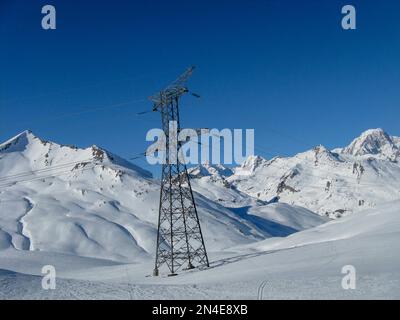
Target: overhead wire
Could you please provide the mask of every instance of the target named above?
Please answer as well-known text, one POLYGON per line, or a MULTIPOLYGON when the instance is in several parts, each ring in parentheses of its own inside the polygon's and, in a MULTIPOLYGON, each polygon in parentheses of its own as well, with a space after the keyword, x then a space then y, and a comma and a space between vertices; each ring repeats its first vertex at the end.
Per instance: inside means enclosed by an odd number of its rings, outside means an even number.
MULTIPOLYGON (((93 112, 104 110, 108 110, 125 106, 131 105, 135 103, 144 102, 148 99, 141 98, 124 102, 108 105, 101 107, 87 109, 80 111, 61 115, 49 118, 52 120, 56 120, 63 119, 69 117, 77 116, 93 112)), ((33 170, 28 172, 24 172, 12 175, 0 177, 0 183, 12 179, 19 178, 29 176, 30 174, 41 173, 46 173, 52 170, 58 169, 62 169, 70 164, 67 163, 54 166, 37 170, 33 170)), ((285 133, 282 133, 277 130, 268 129, 284 137, 292 139, 294 141, 304 143, 304 141, 302 141, 296 137, 291 136, 285 133)), ((146 151, 130 158, 130 160, 136 160, 146 156, 146 151)), ((322 179, 327 179, 327 177, 323 177, 319 176, 309 173, 303 172, 303 174, 314 177, 322 179)), ((136 115, 142 115, 153 112, 153 110, 147 110, 140 112, 136 112, 136 115)), ((80 88, 72 89, 69 91, 61 91, 57 93, 50 93, 47 95, 53 94, 57 94, 65 92, 71 92, 71 91, 83 89, 83 87, 80 88)), ((254 148, 260 150, 264 153, 274 155, 270 152, 257 146, 254 148)), ((33 99, 46 95, 41 95, 41 96, 22 98, 20 99, 33 99)), ((269 165, 279 167, 277 168, 283 169, 283 167, 277 166, 271 162, 269 165)), ((338 175, 332 173, 332 171, 325 171, 331 175, 338 175)), ((97 85, 95 83, 92 87, 101 86, 102 84, 97 85)), ((8 102, 6 100, 1 100, 0 103, 8 102)), ((301 164, 309 167, 311 167, 307 164, 301 164)), ((358 185, 360 185, 360 182, 354 182, 358 185)), ((203 143, 198 142, 199 146, 203 143)), ((79 163, 82 161, 74 162, 75 163, 79 163)), ((372 183, 371 183, 371 185, 377 185, 372 183)), ((118 81, 112 81, 117 83, 118 81)))
MULTIPOLYGON (((72 170, 66 170, 44 176, 35 176, 31 178, 13 181, 0 184, 0 189, 2 189, 13 186, 14 185, 35 181, 43 180, 47 179, 61 176, 73 172, 72 170)), ((92 169, 95 167, 99 165, 100 164, 91 164, 90 166, 77 169, 76 170, 81 172, 92 169)))
POLYGON ((34 100, 56 95, 65 94, 82 90, 89 88, 96 88, 115 83, 125 82, 129 82, 140 79, 148 79, 154 82, 154 79, 149 78, 150 74, 146 73, 148 74, 143 74, 138 76, 130 77, 125 77, 118 79, 106 81, 99 82, 85 85, 77 87, 72 87, 65 89, 53 91, 51 92, 47 91, 43 93, 38 94, 25 97, 9 98, 1 99, 0 104, 12 102, 31 100, 34 100))
POLYGON ((63 169, 70 166, 78 164, 91 162, 94 160, 92 159, 87 159, 79 161, 69 162, 68 162, 56 165, 51 165, 45 168, 21 172, 11 175, 4 176, 0 176, 0 182, 2 182, 9 179, 13 179, 31 175, 39 173, 46 173, 53 170, 59 169, 63 169))

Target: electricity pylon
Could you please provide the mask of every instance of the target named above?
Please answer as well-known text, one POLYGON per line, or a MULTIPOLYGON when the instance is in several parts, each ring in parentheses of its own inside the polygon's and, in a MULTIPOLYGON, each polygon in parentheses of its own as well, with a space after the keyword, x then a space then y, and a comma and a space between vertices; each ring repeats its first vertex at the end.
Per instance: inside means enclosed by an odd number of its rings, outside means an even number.
MULTIPOLYGON (((153 275, 158 277, 160 267, 165 264, 170 271, 170 275, 175 275, 180 268, 193 269, 195 263, 209 266, 208 258, 201 229, 200 224, 186 165, 183 159, 179 154, 182 144, 176 138, 180 131, 179 102, 180 97, 189 91, 186 86, 186 82, 192 74, 194 67, 189 67, 179 78, 166 88, 149 99, 154 103, 153 110, 161 113, 162 127, 165 134, 165 161, 162 166, 157 242, 155 266, 153 275), (172 133, 172 129, 178 134, 172 133), (171 127, 172 122, 175 127, 171 127)), ((199 96, 193 93, 191 94, 197 97, 199 96)))

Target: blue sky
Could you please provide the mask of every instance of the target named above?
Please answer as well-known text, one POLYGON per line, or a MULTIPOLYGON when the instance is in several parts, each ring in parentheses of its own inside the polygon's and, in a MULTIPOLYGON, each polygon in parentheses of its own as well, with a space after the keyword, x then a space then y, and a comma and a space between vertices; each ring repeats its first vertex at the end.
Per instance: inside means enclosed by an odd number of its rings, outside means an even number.
POLYGON ((400 4, 396 1, 355 1, 315 0, 293 1, 278 0, 242 1, 92 1, 52 0, 42 1, 2 0, 0 4, 0 141, 4 140, 26 129, 31 129, 39 137, 65 144, 74 144, 82 147, 96 144, 127 158, 144 151, 148 144, 145 140, 146 130, 159 126, 160 120, 158 113, 139 116, 135 113, 151 108, 151 103, 145 99, 170 82, 188 66, 194 64, 198 66, 189 84, 192 90, 201 94, 202 99, 184 98, 181 117, 184 127, 235 128, 255 128, 255 145, 266 151, 262 156, 291 155, 322 143, 330 148, 346 145, 364 129, 382 127, 392 135, 400 135, 399 117, 400 85, 400 4), (41 6, 52 3, 57 9, 57 31, 41 30, 41 6), (345 31, 341 28, 341 7, 351 3, 357 8, 357 30, 345 31))

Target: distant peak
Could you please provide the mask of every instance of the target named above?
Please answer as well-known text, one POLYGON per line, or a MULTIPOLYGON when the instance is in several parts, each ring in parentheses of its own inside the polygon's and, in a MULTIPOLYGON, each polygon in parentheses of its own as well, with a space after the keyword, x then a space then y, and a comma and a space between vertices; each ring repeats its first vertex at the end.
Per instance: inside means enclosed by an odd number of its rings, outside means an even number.
POLYGON ((35 137, 32 132, 31 130, 25 130, 23 131, 14 137, 9 140, 17 139, 21 137, 35 137))
POLYGON ((391 137, 381 128, 371 129, 365 131, 358 137, 352 141, 350 145, 344 148, 342 152, 356 156, 371 154, 372 155, 381 155, 390 156, 394 153, 398 151, 396 146, 393 142, 391 137))
POLYGON ((231 169, 224 166, 220 164, 214 164, 204 163, 206 164, 199 165, 190 169, 189 172, 192 177, 198 177, 196 178, 207 176, 219 176, 228 177, 232 175, 233 173, 231 169))
POLYGON ((374 129, 369 129, 365 131, 361 134, 359 138, 376 137, 383 137, 387 138, 390 136, 381 128, 378 128, 374 129))
POLYGON ((257 155, 251 155, 238 167, 235 168, 235 174, 242 175, 249 175, 253 174, 255 170, 267 163, 268 161, 262 157, 257 155))
POLYGON ((262 163, 266 161, 263 157, 256 155, 251 155, 242 163, 241 167, 243 168, 247 167, 247 168, 251 167, 255 169, 257 167, 262 163))
POLYGON ((26 130, 8 140, 3 143, 0 144, 0 151, 8 151, 23 150, 35 137, 30 130, 26 130))
POLYGON ((104 160, 108 160, 112 161, 113 159, 113 157, 104 149, 96 145, 92 145, 91 147, 93 159, 98 161, 103 162, 104 160))
POLYGON ((317 153, 323 153, 325 152, 330 153, 330 151, 323 145, 321 144, 319 145, 315 147, 314 146, 314 151, 317 153))

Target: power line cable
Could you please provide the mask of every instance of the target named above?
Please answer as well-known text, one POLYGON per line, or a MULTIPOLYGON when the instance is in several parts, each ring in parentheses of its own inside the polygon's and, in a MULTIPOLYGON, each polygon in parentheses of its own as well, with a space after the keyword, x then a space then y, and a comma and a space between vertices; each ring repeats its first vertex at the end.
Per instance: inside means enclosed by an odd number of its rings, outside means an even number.
MULTIPOLYGON (((14 185, 24 183, 41 180, 45 180, 45 179, 57 177, 65 174, 72 173, 72 171, 71 170, 68 170, 64 171, 60 171, 60 172, 45 176, 39 176, 28 179, 25 179, 16 181, 8 182, 1 184, 0 185, 0 189, 2 189, 10 187, 14 185)), ((77 171, 81 171, 81 172, 95 168, 95 167, 100 164, 95 164, 88 167, 76 169, 77 171)))
POLYGON ((57 165, 52 165, 45 168, 28 171, 16 173, 16 174, 5 176, 0 176, 0 182, 5 181, 3 180, 13 179, 26 176, 32 175, 38 173, 46 173, 46 172, 58 169, 63 169, 66 167, 72 166, 72 165, 76 164, 92 162, 94 160, 92 159, 86 159, 84 160, 78 161, 65 163, 57 165))
POLYGON ((35 95, 25 97, 9 98, 4 99, 0 100, 0 104, 5 103, 15 102, 22 101, 38 99, 56 95, 65 94, 89 88, 96 88, 100 87, 114 83, 126 82, 141 79, 148 79, 154 82, 155 80, 149 77, 151 74, 143 74, 143 75, 132 77, 126 77, 114 80, 99 82, 82 86, 76 87, 71 87, 67 89, 60 90, 51 92, 42 93, 35 95))

